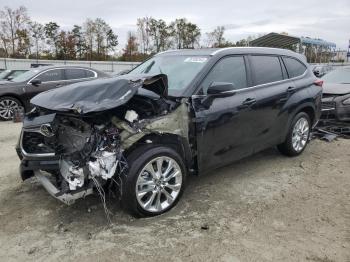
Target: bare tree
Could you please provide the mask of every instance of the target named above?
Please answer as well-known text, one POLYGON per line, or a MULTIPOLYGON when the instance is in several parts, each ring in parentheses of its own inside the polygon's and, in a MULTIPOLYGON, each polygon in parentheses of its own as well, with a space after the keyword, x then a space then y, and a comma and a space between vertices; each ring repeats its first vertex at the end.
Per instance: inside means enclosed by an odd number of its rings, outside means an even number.
POLYGON ((40 42, 44 40, 45 38, 45 32, 44 27, 42 24, 35 22, 30 22, 29 25, 29 29, 31 33, 31 36, 35 44, 36 59, 39 59, 39 54, 40 42))
POLYGON ((225 28, 224 26, 218 26, 211 32, 207 33, 208 43, 210 47, 223 47, 225 44, 225 40, 224 36, 225 28))
POLYGON ((141 53, 144 54, 148 54, 150 50, 150 41, 151 43, 150 34, 150 22, 152 18, 150 17, 144 17, 142 18, 138 18, 137 21, 138 34, 139 36, 141 53))
POLYGON ((7 39, 2 43, 8 42, 10 45, 11 55, 14 56, 16 55, 17 41, 19 38, 19 33, 23 33, 29 20, 27 13, 27 9, 23 6, 21 6, 17 9, 12 9, 8 7, 5 7, 4 10, 0 11, 0 27, 1 35, 2 39, 7 39))

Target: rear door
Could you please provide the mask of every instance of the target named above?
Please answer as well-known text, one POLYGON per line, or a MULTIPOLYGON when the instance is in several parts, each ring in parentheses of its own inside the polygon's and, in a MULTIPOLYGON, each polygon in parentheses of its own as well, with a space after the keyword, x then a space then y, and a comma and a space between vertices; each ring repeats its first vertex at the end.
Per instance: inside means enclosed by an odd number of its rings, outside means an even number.
POLYGON ((247 75, 247 68, 245 56, 229 56, 220 59, 213 67, 201 83, 199 95, 206 97, 206 92, 209 86, 214 82, 228 82, 233 84, 235 88, 235 93, 231 96, 213 99, 209 105, 204 106, 199 99, 194 99, 195 120, 196 124, 198 157, 198 161, 200 172, 204 172, 219 166, 221 166, 251 154, 253 151, 253 145, 252 143, 254 131, 252 129, 255 118, 254 106, 255 100, 255 92, 250 87, 247 75))
POLYGON ((288 101, 295 91, 295 87, 294 82, 288 79, 287 73, 280 57, 275 55, 251 55, 249 58, 253 74, 253 80, 255 87, 257 103, 256 104, 256 120, 254 123, 254 152, 259 151, 265 148, 276 145, 281 139, 288 121, 288 111, 286 105, 288 101))

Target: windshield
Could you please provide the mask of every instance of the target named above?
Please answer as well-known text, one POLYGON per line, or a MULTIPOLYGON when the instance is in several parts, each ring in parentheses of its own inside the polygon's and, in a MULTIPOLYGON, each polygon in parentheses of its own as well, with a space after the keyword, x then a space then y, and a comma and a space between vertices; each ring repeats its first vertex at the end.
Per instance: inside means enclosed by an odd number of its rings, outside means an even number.
POLYGON ((139 74, 166 74, 168 78, 168 91, 169 95, 176 96, 181 95, 188 85, 195 77, 204 66, 207 62, 209 60, 209 56, 185 56, 187 55, 174 56, 168 55, 170 56, 157 56, 150 59, 140 65, 133 70, 129 73, 134 75, 139 74))
POLYGON ((28 71, 27 71, 22 74, 21 74, 17 76, 10 80, 13 82, 23 82, 28 81, 38 73, 41 71, 37 69, 33 69, 28 71))
POLYGON ((4 79, 4 77, 6 77, 11 70, 6 70, 0 73, 0 79, 4 79))
POLYGON ((331 83, 344 84, 350 84, 350 68, 339 69, 332 71, 321 78, 327 83, 331 83))

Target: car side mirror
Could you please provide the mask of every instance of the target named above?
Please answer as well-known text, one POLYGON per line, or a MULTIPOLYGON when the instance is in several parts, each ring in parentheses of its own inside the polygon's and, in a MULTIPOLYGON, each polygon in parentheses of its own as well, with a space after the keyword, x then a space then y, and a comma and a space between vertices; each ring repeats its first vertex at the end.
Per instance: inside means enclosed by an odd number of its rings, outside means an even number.
POLYGON ((31 81, 31 84, 35 86, 38 86, 42 83, 40 79, 35 79, 31 81))
POLYGON ((5 79, 9 81, 10 81, 15 77, 12 76, 10 76, 5 79))
POLYGON ((211 106, 215 98, 222 98, 232 96, 236 93, 235 90, 234 86, 232 83, 224 82, 213 82, 209 87, 207 91, 207 96, 202 100, 201 104, 207 109, 211 106))
POLYGON ((220 97, 223 97, 232 95, 235 89, 233 84, 228 82, 212 82, 207 91, 207 94, 210 95, 220 95, 220 97))

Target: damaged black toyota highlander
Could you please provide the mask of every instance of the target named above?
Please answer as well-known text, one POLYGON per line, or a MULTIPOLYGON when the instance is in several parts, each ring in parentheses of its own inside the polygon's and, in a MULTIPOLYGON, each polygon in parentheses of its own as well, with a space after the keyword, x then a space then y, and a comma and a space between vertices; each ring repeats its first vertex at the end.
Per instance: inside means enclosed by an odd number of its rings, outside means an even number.
POLYGON ((286 50, 263 48, 227 48, 223 49, 212 49, 168 51, 156 55, 125 75, 112 78, 74 84, 39 94, 30 101, 35 108, 25 117, 17 151, 21 160, 20 171, 23 180, 36 176, 49 193, 56 198, 68 204, 95 192, 103 193, 109 184, 115 184, 123 206, 133 214, 139 216, 157 215, 169 210, 177 203, 184 189, 187 175, 204 173, 272 146, 277 146, 282 153, 291 156, 299 155, 306 147, 312 127, 317 123, 320 115, 321 87, 302 55, 286 50))

